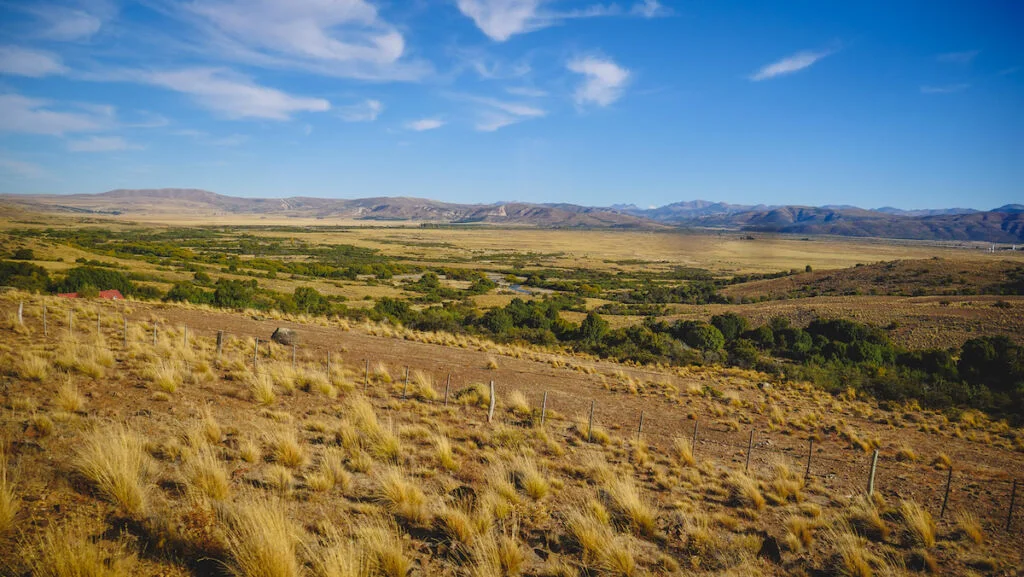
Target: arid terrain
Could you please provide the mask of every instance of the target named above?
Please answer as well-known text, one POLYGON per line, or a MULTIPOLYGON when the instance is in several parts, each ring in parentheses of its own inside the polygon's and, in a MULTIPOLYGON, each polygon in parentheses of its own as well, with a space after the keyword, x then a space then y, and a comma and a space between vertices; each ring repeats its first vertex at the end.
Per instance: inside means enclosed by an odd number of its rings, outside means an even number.
POLYGON ((832 395, 743 370, 637 367, 377 325, 360 326, 140 303, 91 303, 8 293, 3 297, 2 366, 6 474, 2 494, 5 533, 0 550, 13 574, 42 573, 58 558, 112 574, 155 575, 379 575, 431 574, 514 575, 765 574, 1014 574, 1021 562, 1022 520, 1006 532, 1011 480, 1024 474, 1024 435, 969 411, 955 421, 930 411, 832 395), (295 350, 266 340, 281 325, 297 329, 295 350), (865 498, 873 449, 879 450, 874 496, 865 498), (497 391, 493 421, 487 421, 490 381, 497 391), (949 468, 952 488, 944 516, 939 517, 949 468), (24 303, 24 325, 16 322, 17 303, 24 303), (225 333, 223 352, 216 351, 217 331, 225 333), (47 308, 47 336, 42 335, 42 306, 47 308))

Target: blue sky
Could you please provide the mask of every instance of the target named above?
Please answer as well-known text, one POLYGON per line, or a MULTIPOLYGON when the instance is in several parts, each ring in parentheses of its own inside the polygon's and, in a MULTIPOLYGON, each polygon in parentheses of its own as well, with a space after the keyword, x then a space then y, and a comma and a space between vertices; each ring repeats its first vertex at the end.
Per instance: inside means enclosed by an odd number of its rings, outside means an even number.
POLYGON ((194 187, 240 196, 419 196, 459 202, 523 201, 655 205, 696 198, 739 203, 988 208, 1024 200, 1024 11, 1018 2, 819 2, 716 2, 521 0, 146 0, 0 1, 0 192, 91 193, 117 188, 194 187))

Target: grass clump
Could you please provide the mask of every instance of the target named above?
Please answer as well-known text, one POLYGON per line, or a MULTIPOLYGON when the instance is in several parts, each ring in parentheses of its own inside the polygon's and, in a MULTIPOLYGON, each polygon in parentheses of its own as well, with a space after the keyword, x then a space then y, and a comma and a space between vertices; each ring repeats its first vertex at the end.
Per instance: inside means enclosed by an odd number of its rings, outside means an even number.
POLYGON ((413 562, 405 555, 403 540, 400 529, 393 521, 380 517, 374 516, 364 522, 360 522, 356 534, 357 540, 365 548, 368 558, 367 568, 370 575, 375 575, 383 577, 407 577, 413 569, 413 562))
POLYGON ((27 380, 44 381, 49 374, 50 366, 50 362, 46 359, 34 353, 28 352, 22 356, 17 368, 19 377, 27 380))
POLYGON ((304 574, 297 556, 298 530, 285 515, 285 509, 281 503, 262 500, 254 500, 237 506, 228 514, 226 539, 231 558, 228 568, 236 577, 298 577, 304 574))
POLYGON ((105 550, 90 540, 81 536, 82 530, 73 525, 55 524, 54 528, 46 533, 34 549, 24 552, 25 563, 34 577, 121 577, 129 574, 135 560, 122 542, 109 550, 105 550))
POLYGON ((731 472, 726 479, 726 484, 729 491, 731 502, 738 504, 757 510, 763 509, 766 505, 766 501, 762 493, 756 480, 742 472, 731 472))
POLYGON ((272 378, 264 373, 251 378, 249 385, 249 391, 253 401, 260 405, 267 406, 273 404, 276 400, 276 395, 272 378))
POLYGON ((295 432, 289 430, 287 431, 279 431, 272 436, 269 440, 272 450, 272 455, 275 462, 289 468, 298 469, 304 466, 307 461, 307 455, 295 432))
POLYGON ((931 515, 919 505, 912 501, 903 500, 900 505, 900 513, 909 534, 913 541, 923 547, 930 548, 935 546, 936 539, 935 535, 936 531, 935 523, 931 515))
POLYGON ((229 474, 212 449, 207 446, 203 446, 187 461, 186 470, 191 486, 195 491, 211 499, 222 501, 228 498, 230 490, 229 474))
POLYGON ((96 429, 85 438, 73 461, 76 471, 89 481, 105 497, 118 505, 130 515, 139 516, 145 512, 148 499, 146 486, 149 470, 149 458, 144 449, 145 443, 140 436, 121 425, 113 425, 108 428, 96 429))
POLYGON ((426 497, 422 490, 416 482, 410 479, 397 467, 388 467, 376 475, 376 489, 375 498, 394 516, 405 521, 421 526, 427 524, 431 518, 426 502, 426 497))
POLYGON ((78 390, 76 386, 67 378, 58 389, 54 402, 58 408, 69 413, 77 413, 83 410, 85 405, 85 399, 78 390))
POLYGON ((436 435, 433 439, 433 443, 435 448, 439 464, 445 469, 451 472, 456 472, 459 468, 459 464, 455 458, 451 443, 447 436, 443 435, 436 435))
POLYGON ((682 437, 677 437, 673 439, 672 448, 672 455, 681 466, 692 466, 696 463, 693 454, 693 447, 690 439, 682 437))
POLYGON ((970 512, 965 510, 959 510, 955 516, 955 518, 959 531, 977 545, 983 545, 985 538, 982 526, 977 516, 970 512))
POLYGON ((20 500, 15 490, 15 487, 9 467, 5 450, 0 450, 0 535, 9 531, 14 525, 15 519, 20 508, 20 500))
POLYGON ((657 513, 655 509, 643 495, 640 489, 632 478, 624 476, 611 479, 604 488, 615 517, 623 524, 639 535, 647 537, 654 537, 657 533, 657 513))

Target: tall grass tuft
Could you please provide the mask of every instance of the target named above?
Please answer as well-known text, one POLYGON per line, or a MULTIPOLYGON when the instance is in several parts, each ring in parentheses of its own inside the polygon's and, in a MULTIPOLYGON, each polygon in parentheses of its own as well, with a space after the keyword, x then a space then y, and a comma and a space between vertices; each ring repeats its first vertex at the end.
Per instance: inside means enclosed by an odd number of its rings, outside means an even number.
POLYGON ((231 556, 229 570, 238 577, 300 577, 303 573, 303 568, 297 557, 298 530, 286 516, 283 504, 268 500, 254 500, 236 505, 228 514, 226 539, 231 556))
POLYGON ((145 443, 140 436, 121 425, 113 425, 108 428, 96 429, 87 436, 81 445, 73 461, 75 469, 85 478, 93 484, 97 490, 107 498, 120 506, 130 515, 141 516, 147 508, 148 494, 147 482, 150 464, 149 458, 144 449, 145 443))

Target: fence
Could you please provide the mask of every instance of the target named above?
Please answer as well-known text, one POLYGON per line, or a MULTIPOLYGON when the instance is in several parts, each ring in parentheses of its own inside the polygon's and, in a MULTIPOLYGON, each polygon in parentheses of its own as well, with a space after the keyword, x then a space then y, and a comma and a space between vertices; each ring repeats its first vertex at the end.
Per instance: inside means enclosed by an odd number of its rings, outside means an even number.
MULTIPOLYGON (((1008 474, 987 477, 971 471, 937 470, 881 455, 876 447, 870 455, 838 447, 828 448, 846 453, 841 458, 828 453, 811 438, 800 444, 786 435, 772 436, 753 427, 743 432, 711 427, 704 419, 687 417, 654 419, 641 407, 632 423, 617 423, 602 417, 604 409, 596 398, 584 398, 539 384, 522 390, 533 408, 533 422, 542 427, 557 425, 576 428, 585 442, 593 442, 595 433, 603 426, 662 445, 680 438, 689 440, 695 458, 730 461, 755 474, 780 460, 831 490, 871 494, 875 492, 897 496, 914 492, 916 500, 930 507, 941 520, 952 508, 981 510, 989 524, 1012 532, 1017 504, 1018 479, 1008 474), (554 411, 580 415, 576 420, 562 416, 554 411)), ((107 324, 100 306, 95 308, 95 331, 91 331, 92 320, 82 306, 70 300, 65 314, 61 307, 36 303, 36 330, 41 330, 46 340, 90 334, 105 339, 104 348, 113 340, 126 351, 131 344, 158 343, 160 334, 169 326, 154 322, 130 322, 126 314, 107 313, 107 324), (144 338, 130 341, 133 334, 144 338), (145 327, 141 332, 130 327, 145 327)), ((396 358, 404 369, 400 398, 409 399, 410 362, 418 361, 436 366, 438 359, 380 351, 376 359, 357 359, 362 366, 362 390, 369 396, 386 396, 392 393, 378 386, 371 387, 371 361, 396 358)), ((209 350, 218 360, 222 357, 227 334, 223 331, 211 332, 183 325, 180 333, 183 346, 209 350)), ((257 374, 268 360, 277 361, 274 354, 290 355, 292 367, 298 367, 300 346, 278 352, 257 334, 239 334, 234 337, 253 340, 251 368, 257 374)), ((475 407, 452 404, 452 392, 460 385, 470 385, 469 378, 460 383, 459 371, 441 370, 445 386, 443 394, 434 389, 437 400, 418 396, 415 401, 474 411, 475 407)), ((309 346, 301 348, 304 362, 321 363, 329 376, 339 360, 329 347, 309 346)), ((496 418, 509 424, 522 424, 503 412, 495 416, 498 386, 490 379, 488 403, 481 418, 492 424, 496 418)), ((19 301, 11 321, 27 328, 25 301, 19 301)), ((75 339, 77 346, 101 346, 97 343, 84 343, 75 339)), ((551 379, 549 373, 521 371, 551 379)), ((589 377, 572 376, 585 382, 589 377)))

